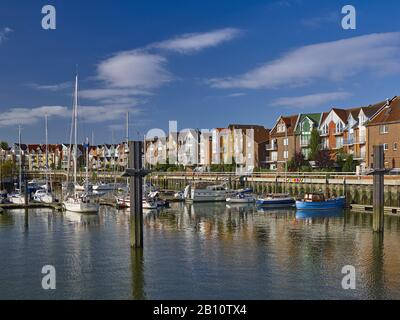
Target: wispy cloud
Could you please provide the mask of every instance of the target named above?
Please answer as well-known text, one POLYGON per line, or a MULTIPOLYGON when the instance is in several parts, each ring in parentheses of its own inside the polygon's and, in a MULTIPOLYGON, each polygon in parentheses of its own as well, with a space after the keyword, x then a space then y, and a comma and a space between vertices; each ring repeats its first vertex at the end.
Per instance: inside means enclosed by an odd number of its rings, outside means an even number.
POLYGON ((376 76, 400 71, 400 58, 398 54, 400 47, 400 32, 378 33, 329 42, 305 46, 294 50, 273 61, 268 62, 263 65, 241 75, 223 78, 210 79, 209 83, 216 88, 249 88, 253 89, 264 88, 276 88, 286 86, 298 86, 305 85, 317 80, 339 81, 363 72, 370 72, 376 76))
POLYGON ((228 97, 234 97, 232 98, 237 97, 245 96, 246 94, 242 92, 236 92, 238 93, 233 93, 228 95, 228 97))
POLYGON ((149 45, 149 48, 155 48, 179 52, 180 53, 191 53, 200 51, 207 48, 214 47, 223 43, 231 40, 235 38, 241 34, 241 30, 234 28, 225 28, 208 32, 200 33, 189 33, 178 36, 174 38, 149 45))
POLYGON ((295 108, 313 108, 321 106, 328 107, 337 101, 343 100, 351 96, 351 94, 347 92, 341 91, 333 92, 319 93, 308 95, 292 97, 284 97, 276 99, 271 103, 271 106, 294 107, 295 108))
POLYGON ((28 86, 38 90, 44 90, 56 92, 57 91, 61 91, 72 87, 72 82, 61 82, 63 83, 53 84, 47 84, 45 85, 33 83, 28 84, 28 86))
POLYGON ((8 34, 14 31, 12 29, 8 27, 5 27, 0 29, 0 44, 1 44, 6 40, 8 39, 8 34))
POLYGON ((46 113, 50 117, 66 117, 70 115, 67 107, 59 106, 39 106, 41 107, 27 108, 12 108, 3 112, 0 121, 0 127, 7 127, 19 125, 31 125, 36 123, 40 120, 43 120, 46 113))
POLYGON ((330 12, 325 14, 309 17, 310 18, 305 18, 301 20, 301 24, 305 26, 315 28, 319 27, 324 24, 329 23, 333 23, 335 22, 339 24, 340 20, 339 13, 337 12, 330 12))

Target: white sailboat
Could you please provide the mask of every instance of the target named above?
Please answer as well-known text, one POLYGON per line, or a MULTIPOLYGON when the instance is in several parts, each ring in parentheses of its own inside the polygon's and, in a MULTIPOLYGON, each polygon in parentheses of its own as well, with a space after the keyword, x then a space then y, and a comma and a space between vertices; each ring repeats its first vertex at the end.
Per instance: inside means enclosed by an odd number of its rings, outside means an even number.
MULTIPOLYGON (((63 202, 63 207, 68 211, 76 212, 81 213, 97 213, 99 210, 99 204, 96 200, 94 195, 89 187, 88 173, 89 161, 88 157, 89 144, 87 138, 86 147, 86 176, 84 192, 79 194, 75 188, 72 194, 68 194, 63 202)), ((77 128, 78 106, 78 75, 76 75, 75 84, 75 88, 73 110, 73 116, 74 136, 74 150, 73 154, 74 176, 74 186, 77 186, 77 150, 78 152, 77 143, 77 128)))
POLYGON ((45 114, 45 142, 46 148, 45 153, 46 173, 45 178, 46 176, 46 181, 44 186, 43 186, 34 193, 33 199, 38 202, 47 203, 51 203, 55 202, 56 199, 52 192, 52 188, 50 187, 49 189, 48 169, 49 171, 48 156, 48 129, 47 118, 47 114, 45 114))
POLYGON ((21 142, 21 128, 20 125, 18 129, 19 131, 19 189, 15 190, 17 191, 8 195, 8 199, 11 203, 18 204, 25 204, 25 197, 23 193, 22 195, 22 161, 21 142))

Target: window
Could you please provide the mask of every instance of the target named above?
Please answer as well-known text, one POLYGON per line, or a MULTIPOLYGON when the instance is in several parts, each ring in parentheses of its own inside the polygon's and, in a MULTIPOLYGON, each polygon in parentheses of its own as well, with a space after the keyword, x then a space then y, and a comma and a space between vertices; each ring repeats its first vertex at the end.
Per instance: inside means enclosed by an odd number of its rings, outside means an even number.
POLYGON ((339 121, 336 125, 336 133, 340 133, 343 132, 343 126, 342 122, 339 121))
POLYGON ((288 151, 284 151, 283 155, 284 159, 288 159, 288 151))
POLYGON ((285 132, 285 125, 283 124, 278 124, 277 128, 277 132, 285 132))
POLYGON ((283 142, 284 146, 288 146, 288 138, 284 138, 283 142))
POLYGON ((393 143, 393 150, 396 151, 397 151, 397 142, 393 143))
POLYGON ((387 143, 385 143, 384 145, 383 143, 384 149, 386 152, 389 148, 387 143))
POLYGON ((328 134, 328 125, 326 124, 324 124, 321 131, 321 134, 325 134, 324 135, 328 134))
POLYGON ((388 125, 381 125, 380 128, 380 134, 384 134, 388 133, 389 129, 388 125))
POLYGON ((343 145, 343 137, 339 136, 341 137, 336 137, 336 148, 341 148, 343 145))

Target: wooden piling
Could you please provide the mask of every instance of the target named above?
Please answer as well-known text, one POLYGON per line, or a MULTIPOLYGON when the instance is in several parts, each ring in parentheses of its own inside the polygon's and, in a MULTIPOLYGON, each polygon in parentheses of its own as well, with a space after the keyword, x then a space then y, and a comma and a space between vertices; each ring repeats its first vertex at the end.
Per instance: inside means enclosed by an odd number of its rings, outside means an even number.
POLYGON ((139 173, 142 169, 142 157, 143 141, 129 141, 129 167, 134 169, 134 175, 130 179, 130 226, 131 230, 130 239, 131 247, 139 248, 143 248, 143 206, 142 202, 143 196, 142 194, 143 190, 143 175, 139 173))
POLYGON ((373 146, 373 201, 373 232, 383 232, 384 228, 384 152, 383 145, 373 146))

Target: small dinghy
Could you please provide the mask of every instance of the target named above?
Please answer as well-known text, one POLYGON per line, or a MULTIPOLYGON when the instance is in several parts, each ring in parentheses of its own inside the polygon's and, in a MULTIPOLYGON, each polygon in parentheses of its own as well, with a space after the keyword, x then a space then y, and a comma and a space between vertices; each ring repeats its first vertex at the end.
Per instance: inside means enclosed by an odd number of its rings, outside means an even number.
POLYGON ((314 210, 335 209, 339 209, 344 208, 345 204, 345 197, 341 196, 327 199, 326 200, 324 194, 320 193, 306 193, 303 200, 296 200, 296 208, 300 210, 307 209, 305 210, 310 210, 310 209, 314 210))

